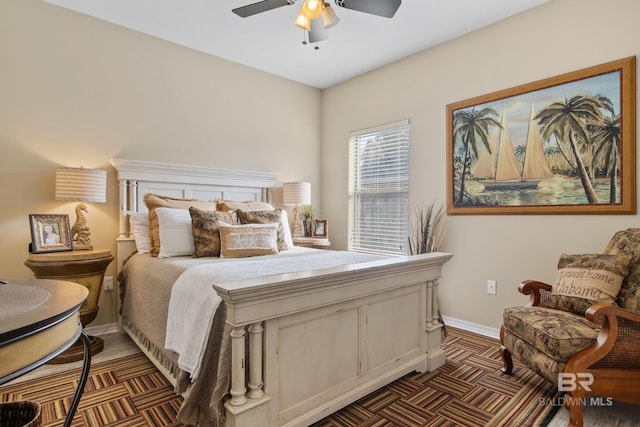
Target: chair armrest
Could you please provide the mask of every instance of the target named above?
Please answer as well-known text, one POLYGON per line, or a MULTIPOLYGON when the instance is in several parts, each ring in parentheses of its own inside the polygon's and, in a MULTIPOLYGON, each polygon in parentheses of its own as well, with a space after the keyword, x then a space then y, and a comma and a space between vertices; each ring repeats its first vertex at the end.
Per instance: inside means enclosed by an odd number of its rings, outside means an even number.
POLYGON ((590 367, 598 368, 603 366, 623 368, 627 367, 638 368, 638 341, 640 341, 640 313, 609 304, 595 304, 588 308, 585 314, 586 319, 601 326, 601 330, 597 339, 593 344, 575 355, 567 364, 564 372, 583 372, 590 367))
POLYGON ((633 322, 640 323, 640 313, 636 312, 617 306, 609 304, 595 304, 590 306, 585 313, 585 317, 590 321, 599 325, 604 325, 605 320, 609 320, 609 324, 611 324, 611 318, 623 318, 633 322))
POLYGON ((529 295, 529 300, 526 306, 537 306, 541 303, 542 292, 551 292, 552 286, 546 283, 534 280, 526 280, 519 284, 518 288, 519 292, 525 295, 529 295))

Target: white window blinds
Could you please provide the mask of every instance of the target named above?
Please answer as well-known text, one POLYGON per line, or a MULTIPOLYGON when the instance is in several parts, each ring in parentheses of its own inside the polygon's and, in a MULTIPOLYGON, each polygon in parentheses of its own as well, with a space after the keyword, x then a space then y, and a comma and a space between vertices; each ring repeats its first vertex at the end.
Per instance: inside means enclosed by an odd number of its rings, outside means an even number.
POLYGON ((409 152, 409 121, 404 121, 351 133, 349 143, 349 207, 348 240, 349 250, 392 255, 407 255, 408 223, 409 152))

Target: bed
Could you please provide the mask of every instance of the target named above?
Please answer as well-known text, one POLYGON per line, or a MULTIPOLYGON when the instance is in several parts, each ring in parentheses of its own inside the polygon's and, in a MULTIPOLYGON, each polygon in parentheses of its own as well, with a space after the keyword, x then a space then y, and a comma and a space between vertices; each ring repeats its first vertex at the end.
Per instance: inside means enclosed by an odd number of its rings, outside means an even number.
POLYGON ((307 426, 412 371, 430 371, 444 364, 445 357, 441 344, 441 324, 438 320, 437 288, 443 264, 451 258, 452 254, 436 253, 402 257, 383 257, 364 254, 293 247, 275 254, 236 259, 182 256, 160 258, 136 253, 136 244, 130 222, 136 212, 145 212, 144 195, 150 193, 185 199, 272 202, 272 189, 278 186, 276 174, 120 159, 114 159, 119 189, 119 235, 117 239, 117 259, 121 292, 120 323, 124 330, 185 398, 178 417, 182 422, 201 425, 250 426, 307 426), (197 335, 201 344, 182 343, 182 349, 192 353, 184 361, 183 355, 166 349, 168 334, 179 339, 184 335, 197 335), (187 289, 194 303, 177 302, 177 289, 187 289), (218 307, 212 314, 202 315, 197 311, 213 305, 218 307))

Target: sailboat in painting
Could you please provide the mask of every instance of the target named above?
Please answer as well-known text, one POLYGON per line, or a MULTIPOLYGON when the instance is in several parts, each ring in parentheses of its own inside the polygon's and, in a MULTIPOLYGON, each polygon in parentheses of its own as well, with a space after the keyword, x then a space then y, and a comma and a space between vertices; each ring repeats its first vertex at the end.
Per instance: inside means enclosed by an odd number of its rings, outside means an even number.
POLYGON ((491 153, 487 150, 481 153, 477 162, 471 170, 471 175, 483 185, 486 191, 536 188, 541 180, 554 176, 544 152, 542 139, 537 126, 533 119, 535 115, 533 105, 531 105, 526 144, 524 164, 521 172, 515 153, 510 133, 508 128, 506 115, 503 108, 500 128, 495 128, 489 138, 491 153))

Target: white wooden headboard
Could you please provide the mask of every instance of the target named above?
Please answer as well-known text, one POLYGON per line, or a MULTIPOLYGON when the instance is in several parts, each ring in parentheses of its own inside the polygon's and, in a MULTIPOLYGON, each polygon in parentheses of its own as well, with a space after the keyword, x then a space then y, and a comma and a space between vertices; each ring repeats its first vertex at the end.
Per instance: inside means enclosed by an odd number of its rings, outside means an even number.
POLYGON ((119 191, 119 232, 117 240, 117 269, 121 270, 122 263, 135 249, 135 243, 129 229, 128 211, 147 211, 143 201, 144 194, 152 193, 180 198, 192 198, 204 200, 221 199, 239 201, 257 201, 272 202, 272 189, 277 181, 277 174, 268 172, 247 171, 144 161, 120 159, 112 159, 111 163, 117 172, 119 191))

